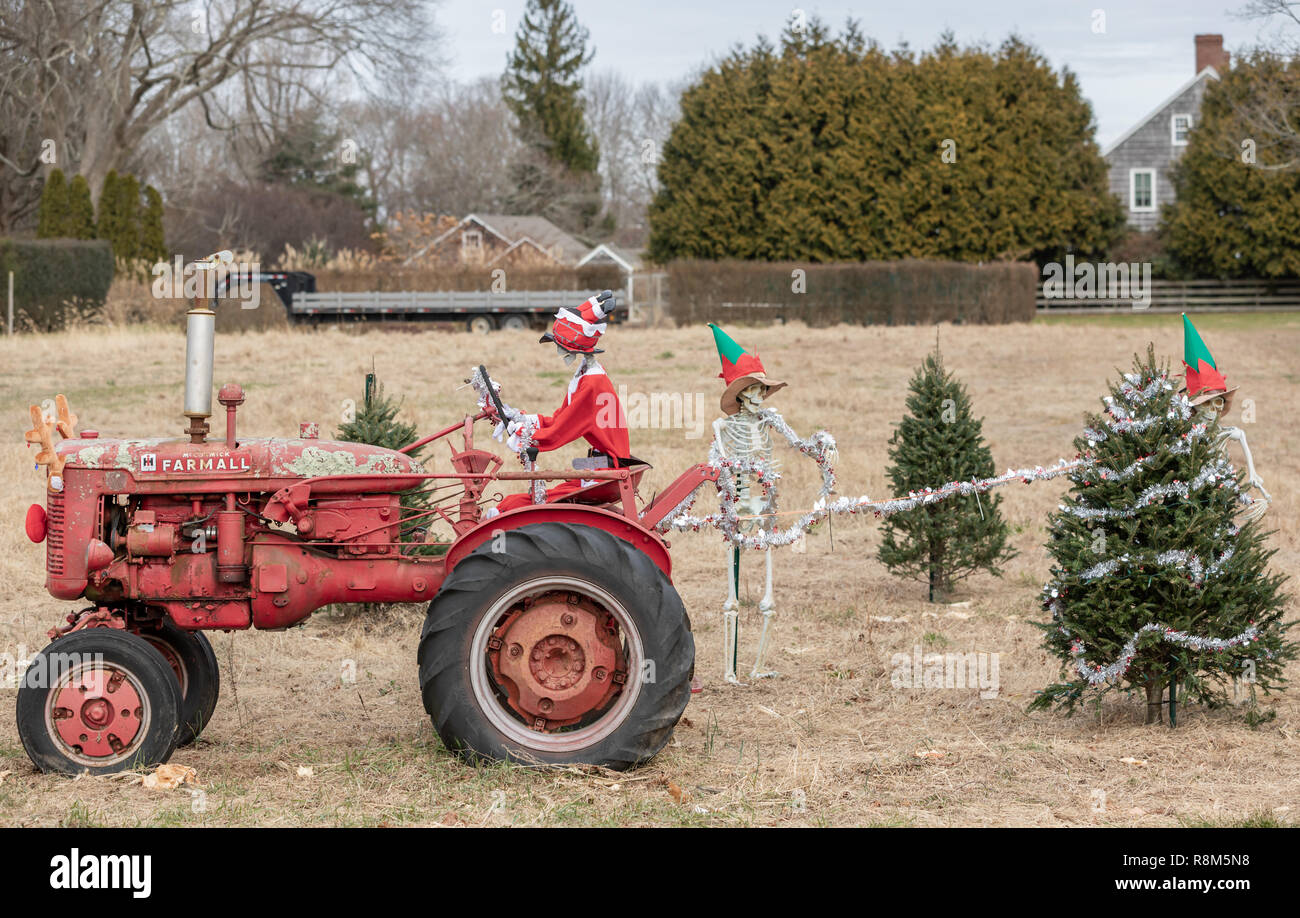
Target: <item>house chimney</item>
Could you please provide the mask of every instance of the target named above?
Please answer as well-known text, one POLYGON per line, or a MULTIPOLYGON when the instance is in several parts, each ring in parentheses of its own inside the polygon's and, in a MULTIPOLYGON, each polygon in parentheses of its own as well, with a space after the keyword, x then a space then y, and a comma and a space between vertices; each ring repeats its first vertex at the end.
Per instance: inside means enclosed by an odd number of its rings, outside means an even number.
POLYGON ((1221 75, 1228 69, 1230 54, 1223 49, 1223 36, 1219 34, 1197 34, 1195 38, 1195 73, 1199 74, 1207 67, 1213 67, 1221 75))

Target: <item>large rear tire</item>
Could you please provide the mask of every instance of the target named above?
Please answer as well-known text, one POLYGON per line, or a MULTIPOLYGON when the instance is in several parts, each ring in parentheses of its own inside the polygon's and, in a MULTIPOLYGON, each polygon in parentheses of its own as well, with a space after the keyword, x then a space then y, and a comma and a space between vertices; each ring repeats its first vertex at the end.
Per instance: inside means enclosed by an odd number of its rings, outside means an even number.
POLYGON ((182 694, 182 706, 177 746, 188 746, 196 740, 211 718, 218 702, 220 687, 219 664, 210 642, 202 632, 187 631, 167 617, 157 629, 142 629, 138 634, 161 652, 178 679, 182 694))
POLYGON ((645 553, 597 528, 548 522, 522 527, 482 545, 455 566, 430 605, 418 652, 422 697, 435 729, 448 748, 465 756, 539 764, 589 764, 624 770, 651 758, 666 745, 690 697, 694 644, 686 611, 670 581, 645 553))
POLYGON ((17 726, 21 741, 34 764, 44 772, 110 774, 166 762, 176 747, 182 695, 175 675, 160 652, 139 636, 111 628, 90 628, 61 637, 41 651, 25 671, 16 704, 17 726))

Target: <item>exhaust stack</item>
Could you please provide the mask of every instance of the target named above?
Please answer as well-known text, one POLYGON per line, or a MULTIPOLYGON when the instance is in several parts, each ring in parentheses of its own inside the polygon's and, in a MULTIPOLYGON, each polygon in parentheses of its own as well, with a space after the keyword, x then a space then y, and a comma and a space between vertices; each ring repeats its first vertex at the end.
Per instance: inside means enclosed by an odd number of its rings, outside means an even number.
POLYGON ((195 297, 193 306, 187 313, 186 373, 184 403, 184 414, 191 422, 185 433, 190 435, 192 443, 204 443, 207 436, 212 409, 215 319, 210 300, 205 302, 204 294, 215 297, 215 286, 209 284, 211 271, 223 269, 233 261, 233 252, 225 250, 193 263, 191 267, 197 272, 202 272, 199 287, 200 293, 195 297))

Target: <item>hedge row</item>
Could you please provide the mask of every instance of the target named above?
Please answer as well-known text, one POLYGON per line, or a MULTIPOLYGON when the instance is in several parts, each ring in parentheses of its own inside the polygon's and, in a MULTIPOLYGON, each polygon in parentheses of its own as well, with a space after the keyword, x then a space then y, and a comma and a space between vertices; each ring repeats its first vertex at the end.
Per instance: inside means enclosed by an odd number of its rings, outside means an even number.
POLYGON ((114 273, 114 257, 109 243, 103 240, 51 239, 0 239, 0 296, 7 296, 8 273, 14 272, 15 325, 31 326, 39 330, 58 330, 73 316, 85 317, 98 312, 104 304, 114 273))
POLYGON ((680 324, 707 322, 761 324, 798 319, 813 327, 842 323, 896 325, 952 323, 992 324, 1031 320, 1034 315, 1038 271, 1032 263, 1002 262, 982 264, 918 260, 825 264, 687 260, 668 264, 667 297, 673 319, 680 324))

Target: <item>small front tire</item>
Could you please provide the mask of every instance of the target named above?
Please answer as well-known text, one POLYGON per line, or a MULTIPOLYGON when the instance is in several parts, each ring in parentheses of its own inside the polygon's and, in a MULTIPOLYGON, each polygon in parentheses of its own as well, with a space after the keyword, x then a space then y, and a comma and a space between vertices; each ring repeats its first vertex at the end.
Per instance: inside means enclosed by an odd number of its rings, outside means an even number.
POLYGON ((18 733, 31 761, 44 773, 105 775, 166 762, 176 748, 182 699, 178 680, 162 654, 141 637, 111 628, 91 628, 61 637, 41 651, 26 670, 17 697, 16 713, 18 733))
POLYGON ((219 664, 211 644, 203 632, 184 630, 168 617, 157 629, 143 628, 138 634, 161 652, 179 681, 182 693, 182 705, 178 746, 188 746, 196 740, 214 713, 219 698, 220 686, 219 664))

